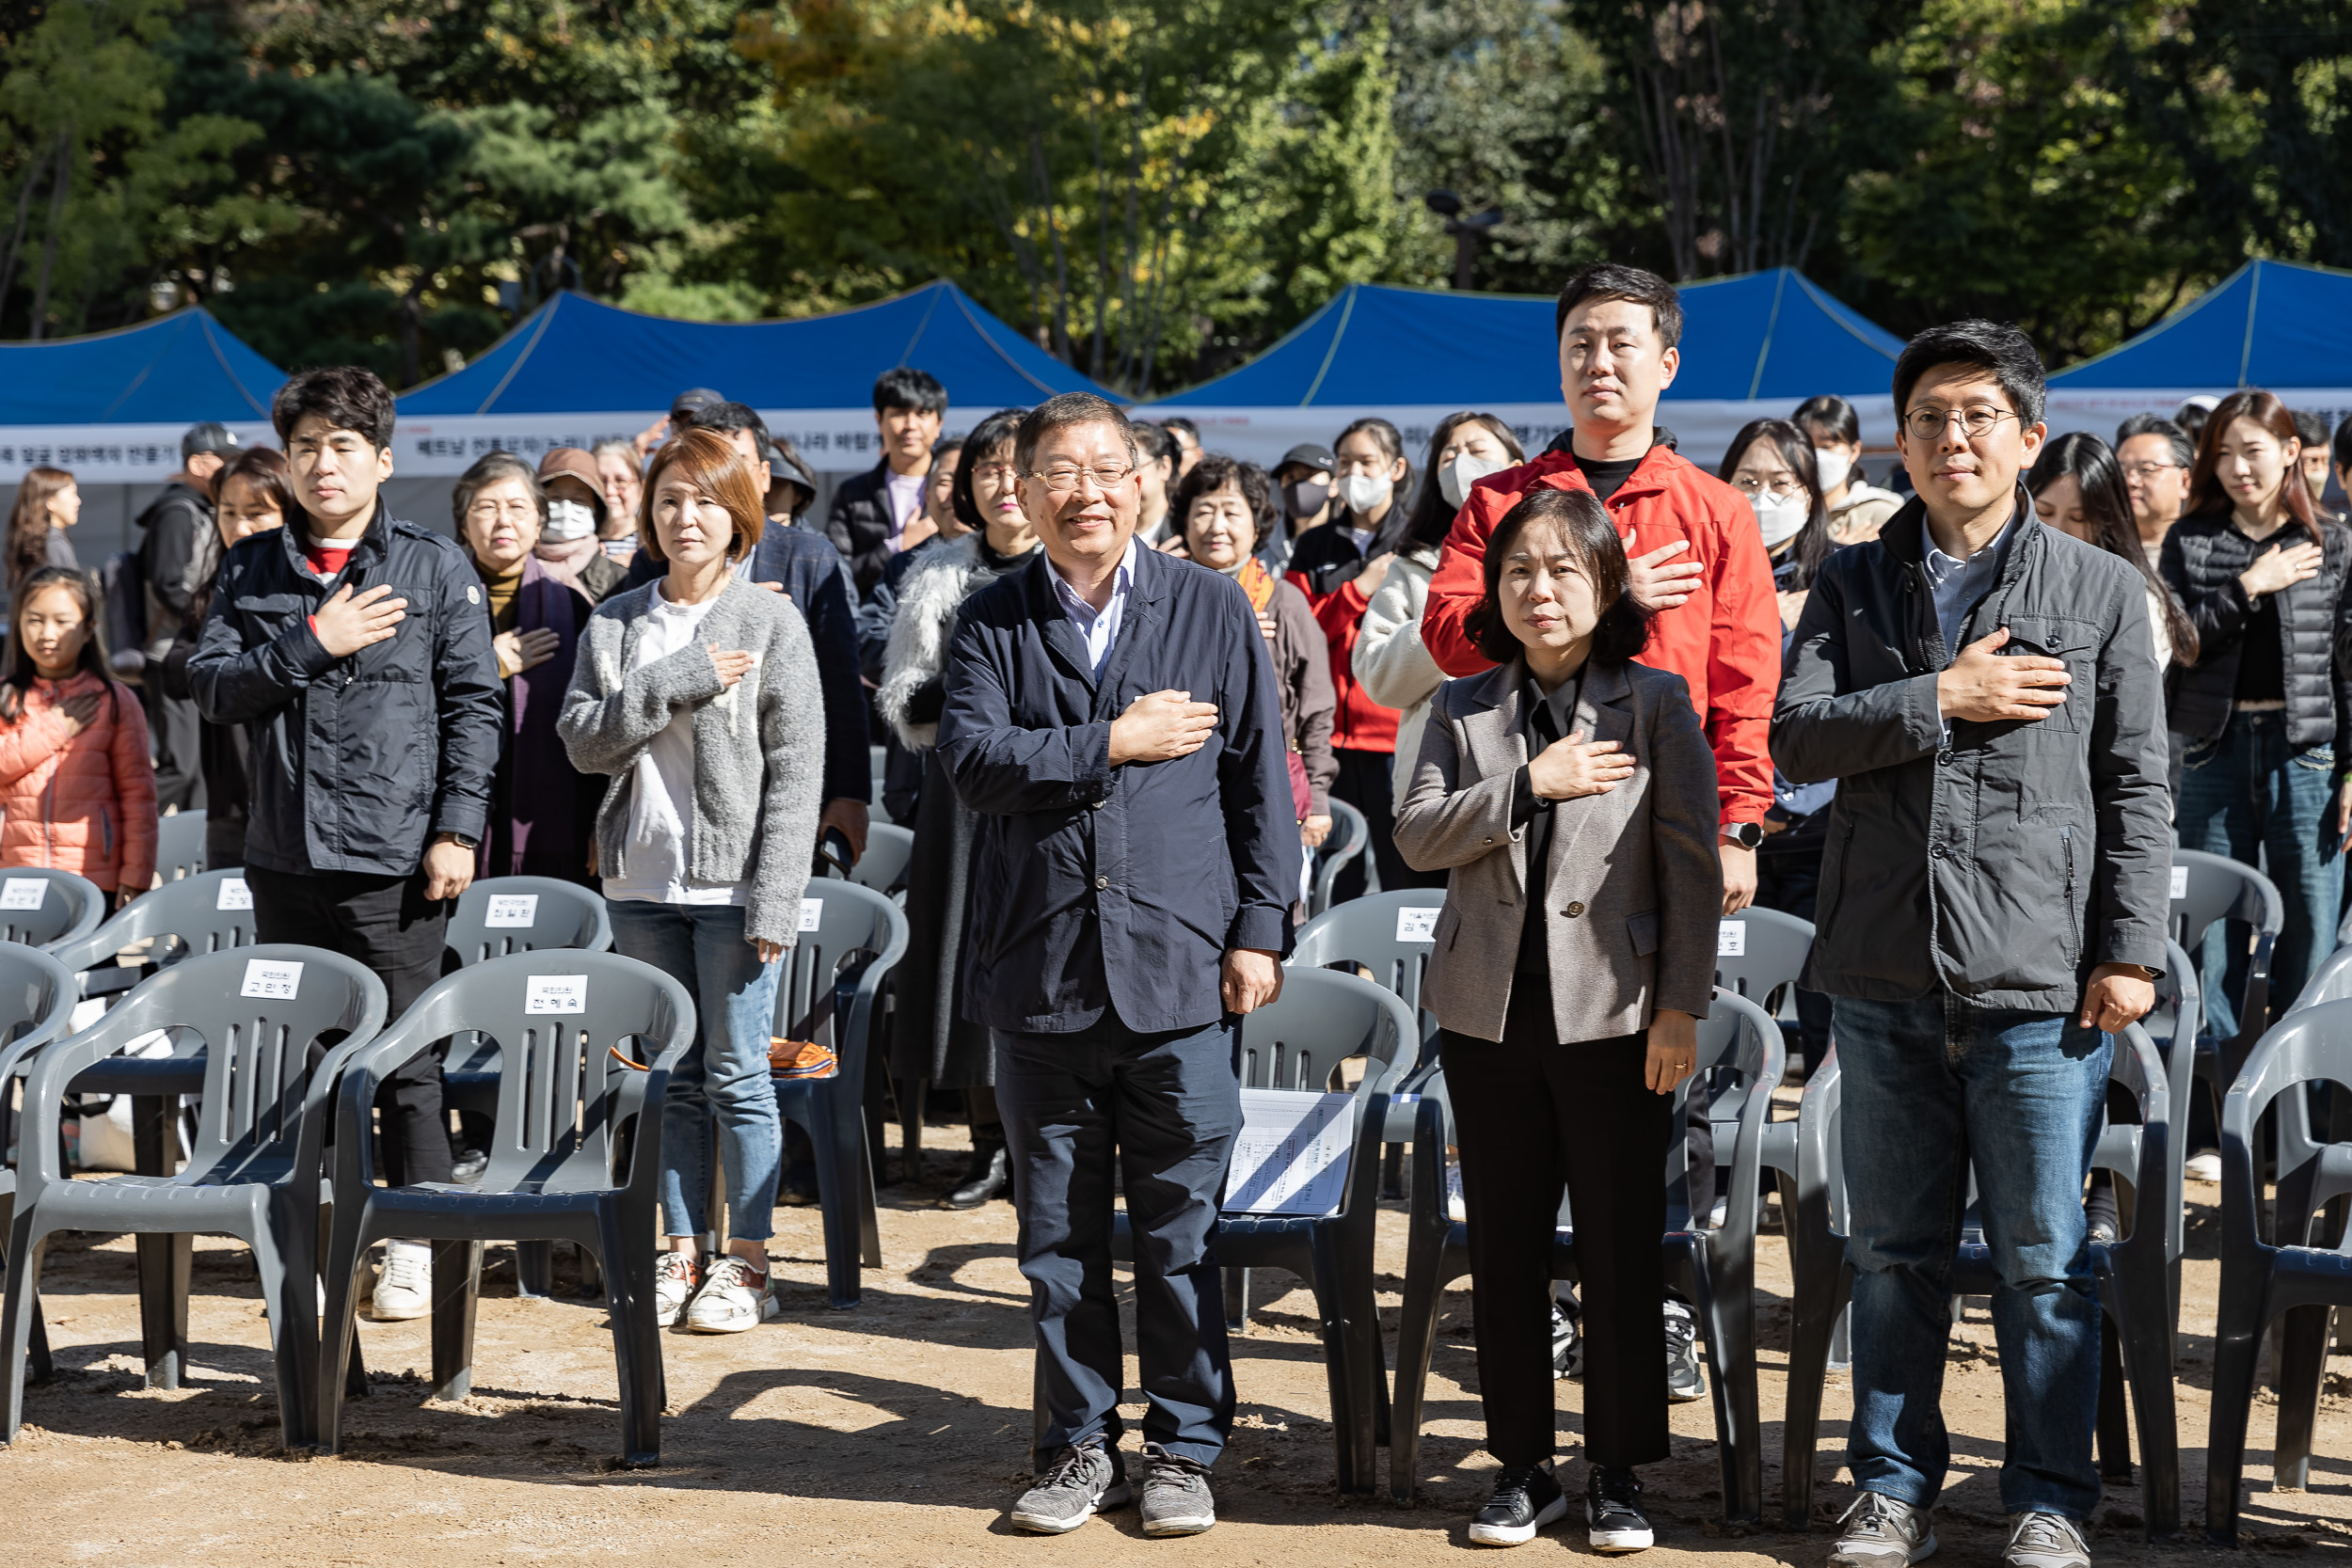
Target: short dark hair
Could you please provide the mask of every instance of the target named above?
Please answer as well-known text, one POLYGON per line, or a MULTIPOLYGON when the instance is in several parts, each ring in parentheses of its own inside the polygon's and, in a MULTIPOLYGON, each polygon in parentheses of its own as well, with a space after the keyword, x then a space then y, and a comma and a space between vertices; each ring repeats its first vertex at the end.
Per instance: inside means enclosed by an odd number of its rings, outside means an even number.
POLYGON ((1198 447, 1202 445, 1199 429, 1196 423, 1187 418, 1178 416, 1161 419, 1157 422, 1172 436, 1178 436, 1181 444, 1183 436, 1189 436, 1191 446, 1198 447))
POLYGON ((1025 475, 1031 471, 1038 445, 1048 435, 1057 430, 1094 422, 1110 423, 1120 433, 1131 464, 1140 465, 1141 455, 1134 425, 1117 404, 1094 393, 1069 392, 1057 395, 1028 411, 1020 422, 1015 436, 1014 467, 1025 475))
POLYGON ((1014 407, 989 415, 963 438, 963 450, 972 459, 959 463, 950 483, 950 510, 965 528, 977 531, 985 529, 986 521, 979 513, 973 489, 977 467, 999 448, 1015 441, 1018 431, 1028 410, 1014 407))
POLYGON ((931 449, 931 456, 934 461, 959 453, 964 445, 966 437, 962 436, 947 436, 936 440, 931 449))
POLYGON ((1262 538, 1264 531, 1264 513, 1270 490, 1270 480, 1263 467, 1224 453, 1207 453, 1179 481, 1170 499, 1169 517, 1180 538, 1184 534, 1190 507, 1197 499, 1230 486, 1238 489, 1250 512, 1253 525, 1262 538))
POLYGON ((2032 342, 2017 326, 1980 320, 1966 320, 1930 327, 1912 338, 1899 355, 1893 376, 1894 411, 1899 424, 1908 411, 1908 400, 1919 380, 1931 369, 1957 364, 1989 372, 2008 397, 2025 427, 2041 422, 2046 403, 2043 365, 2032 342))
POLYGON ((1841 397, 1825 394, 1808 398, 1799 404, 1788 420, 1814 440, 1825 439, 1843 445, 1860 445, 1860 423, 1857 412, 1851 404, 1841 397))
POLYGON ((938 380, 923 370, 906 367, 895 367, 882 372, 874 383, 872 400, 877 415, 896 408, 944 415, 949 406, 946 391, 938 380))
POLYGON ((2336 427, 2330 442, 2330 454, 2333 465, 2340 469, 2352 469, 2352 415, 2347 415, 2336 427))
POLYGON ((1500 585, 1506 557, 1518 537, 1533 526, 1557 527, 1593 583, 1598 613, 1588 659, 1618 664, 1635 658, 1647 641, 1649 617, 1629 591, 1629 565, 1621 541, 1602 504, 1588 489, 1536 488, 1505 514, 1487 541, 1484 565, 1485 592, 1480 603, 1471 610, 1467 626, 1481 654, 1497 664, 1505 663, 1524 651, 1501 612, 1500 585))
POLYGON ((1565 336, 1565 325, 1572 309, 1585 301, 1620 299, 1650 307, 1663 348, 1678 347, 1683 320, 1677 291, 1662 277, 1645 269, 1607 262, 1585 266, 1570 276, 1562 288, 1556 308, 1555 337, 1565 336))
POLYGON ((2185 470, 2192 467, 2195 459, 2195 444, 2186 431, 2170 420, 2153 414, 2140 413, 2126 418, 2117 428, 2114 448, 2117 451, 2129 439, 2144 436, 2159 436, 2169 442, 2175 462, 2185 470))
POLYGON ((1160 423, 1147 420, 1131 421, 1138 444, 1150 460, 1169 463, 1171 470, 1182 462, 1182 448, 1170 432, 1160 423))
POLYGON ((299 420, 315 414, 331 429, 351 431, 364 436, 378 451, 389 450, 395 430, 395 406, 392 393, 373 372, 358 366, 326 366, 297 372, 276 392, 271 410, 272 424, 281 439, 290 439, 299 420))
POLYGON ((2293 410, 2292 417, 2300 442, 2306 449, 2327 445, 2329 437, 2329 430, 2324 416, 2311 410, 2293 410))
POLYGON ((457 481, 452 495, 452 510, 461 546, 465 545, 464 519, 475 496, 485 487, 512 479, 521 479, 544 526, 548 514, 548 499, 536 469, 515 452, 501 450, 490 451, 471 465, 457 481))
POLYGON ((240 448, 215 475, 211 482, 212 496, 217 504, 230 480, 240 481, 271 499, 282 518, 293 519, 300 512, 288 475, 288 462, 283 452, 272 447, 240 448))
POLYGON ((761 417, 746 404, 729 401, 711 405, 696 412, 689 427, 724 435, 739 430, 749 430, 762 443, 769 441, 769 433, 761 417))

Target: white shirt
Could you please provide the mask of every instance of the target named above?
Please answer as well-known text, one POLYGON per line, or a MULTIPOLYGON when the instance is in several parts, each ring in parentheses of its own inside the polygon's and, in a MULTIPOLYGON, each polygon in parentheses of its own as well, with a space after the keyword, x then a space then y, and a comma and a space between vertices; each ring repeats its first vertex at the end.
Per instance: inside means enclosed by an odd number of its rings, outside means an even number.
POLYGON ((901 547, 900 542, 906 527, 922 509, 928 475, 902 475, 892 469, 885 472, 885 494, 891 509, 892 524, 888 536, 888 549, 895 551, 901 547))
MULTIPOLYGON (((695 768, 691 705, 681 709, 639 755, 632 767, 629 820, 624 848, 626 877, 603 879, 606 898, 704 906, 746 905, 748 896, 742 884, 714 884, 691 881, 695 768)), ((694 643, 700 624, 719 595, 691 606, 674 603, 665 596, 666 581, 657 579, 628 673, 633 673, 694 643)))
POLYGON ((1114 575, 1112 592, 1103 610, 1098 613, 1065 578, 1048 557, 1047 565, 1057 599, 1068 618, 1077 626, 1086 642, 1091 670, 1098 674, 1119 633, 1132 585, 1138 551, 1137 545, 1132 535, 1114 575))

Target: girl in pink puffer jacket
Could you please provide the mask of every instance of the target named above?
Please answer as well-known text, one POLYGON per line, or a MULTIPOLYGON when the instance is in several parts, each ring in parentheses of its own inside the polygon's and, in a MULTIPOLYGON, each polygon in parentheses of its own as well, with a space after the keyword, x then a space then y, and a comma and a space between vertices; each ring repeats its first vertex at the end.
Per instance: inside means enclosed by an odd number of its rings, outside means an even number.
POLYGON ((147 723, 137 695, 108 677, 97 632, 98 598, 88 577, 72 568, 45 567, 27 575, 16 591, 5 665, 0 665, 0 867, 43 866, 82 875, 121 904, 151 887, 156 863, 157 813, 147 723))

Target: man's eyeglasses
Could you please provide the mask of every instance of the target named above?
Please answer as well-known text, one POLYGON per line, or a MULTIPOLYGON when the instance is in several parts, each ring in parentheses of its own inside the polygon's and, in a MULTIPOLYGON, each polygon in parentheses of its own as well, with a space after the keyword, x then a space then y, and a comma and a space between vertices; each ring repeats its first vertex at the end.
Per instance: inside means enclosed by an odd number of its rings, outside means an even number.
POLYGON ((1049 494, 1059 496, 1072 494, 1078 489, 1083 479, 1090 478, 1097 489, 1106 493, 1119 488, 1138 471, 1130 465, 1107 465, 1088 469, 1069 465, 1057 465, 1043 470, 1030 473, 1027 477, 1043 481, 1049 494))
POLYGON ((1956 420, 1968 438, 1979 439, 1990 436, 2001 420, 2020 418, 2013 412, 1983 404, 1957 409, 1915 408, 1905 416, 1904 425, 1912 438, 1921 441, 1935 441, 1956 420))
POLYGON ((2148 482, 2166 471, 2185 469, 2185 465, 2153 462, 2122 465, 2122 472, 2127 481, 2148 482))
POLYGON ((1739 475, 1729 482, 1736 490, 1752 499, 1761 494, 1768 495, 1776 500, 1786 499, 1792 496, 1803 494, 1804 488, 1801 480, 1789 474, 1769 480, 1760 479, 1752 475, 1739 475))

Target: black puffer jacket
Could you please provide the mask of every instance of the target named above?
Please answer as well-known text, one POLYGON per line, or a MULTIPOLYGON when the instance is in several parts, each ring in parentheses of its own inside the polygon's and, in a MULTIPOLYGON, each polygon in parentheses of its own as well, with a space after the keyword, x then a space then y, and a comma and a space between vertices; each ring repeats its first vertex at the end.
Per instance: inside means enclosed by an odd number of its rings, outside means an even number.
MULTIPOLYGON (((2169 728, 2193 744, 2219 738, 2233 714, 2245 624, 2254 606, 2238 580, 2258 556, 2272 548, 2309 541, 2299 527, 2292 524, 2260 542, 2248 537, 2226 514, 2185 517, 2168 533, 2161 553, 2159 574, 2182 603, 2201 641, 2195 665, 2173 664, 2168 683, 2169 728)), ((2335 745, 2341 760, 2352 705, 2352 657, 2347 657, 2346 634, 2352 634, 2352 532, 2331 522, 2318 528, 2323 558, 2321 573, 2284 591, 2279 606, 2288 741, 2296 748, 2335 745)))
POLYGON ((187 675, 203 719, 246 726, 249 741, 250 803, 246 864, 295 873, 339 871, 404 876, 418 870, 429 836, 445 831, 479 842, 485 834, 490 790, 504 729, 503 688, 497 675, 490 622, 478 575, 453 541, 388 515, 381 504, 339 577, 324 583, 302 562, 301 521, 241 541, 226 557, 187 675), (359 591, 389 584, 407 605, 395 635, 341 660, 328 654, 309 624, 321 604, 344 582, 359 591))

